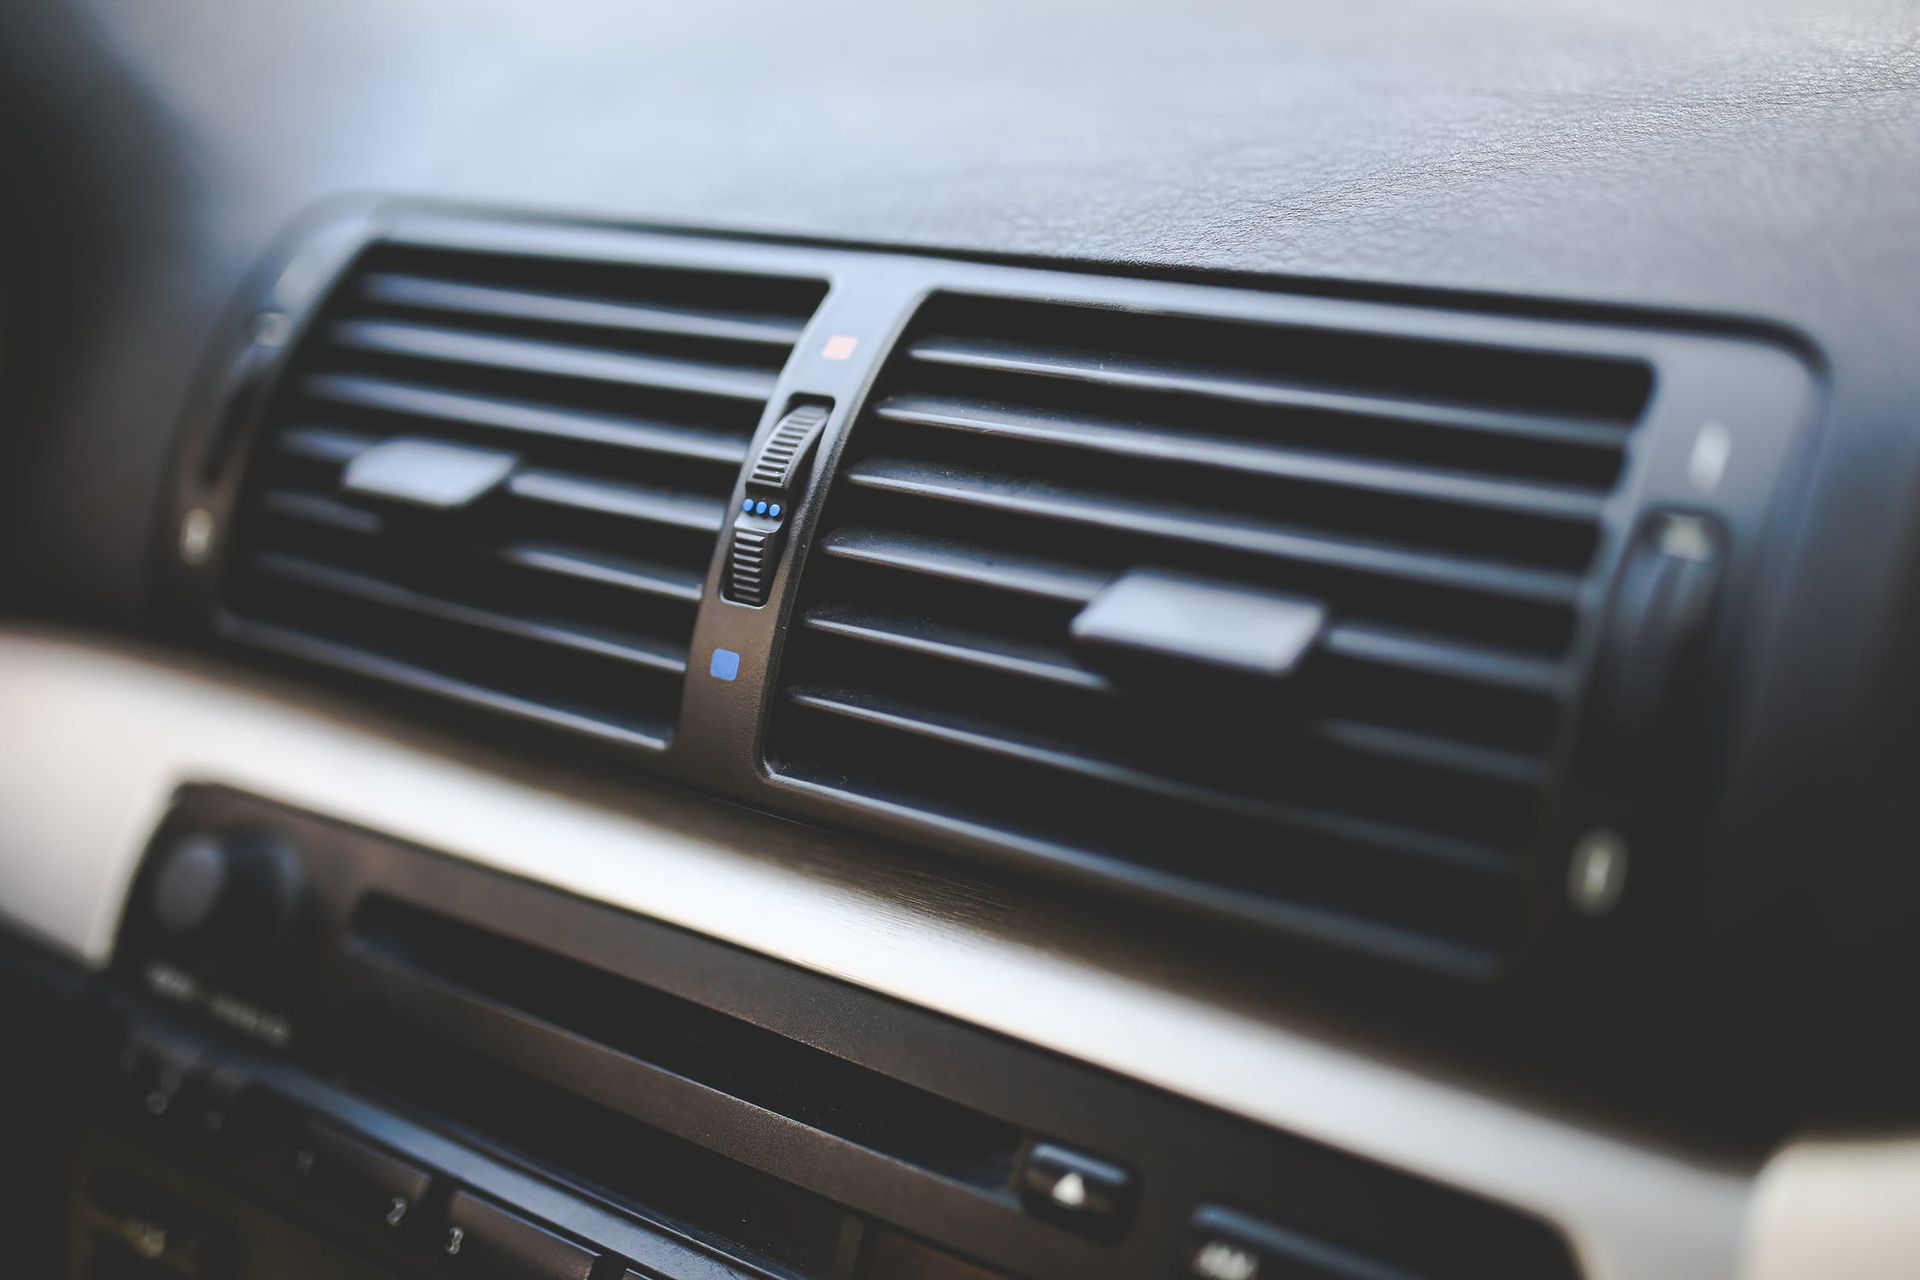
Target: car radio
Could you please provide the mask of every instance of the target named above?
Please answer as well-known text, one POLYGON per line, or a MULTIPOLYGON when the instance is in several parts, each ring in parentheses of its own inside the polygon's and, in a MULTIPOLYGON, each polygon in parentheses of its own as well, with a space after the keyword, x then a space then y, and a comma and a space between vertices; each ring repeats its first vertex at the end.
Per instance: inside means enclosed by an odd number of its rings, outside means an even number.
POLYGON ((132 891, 111 971, 78 998, 72 1082, 83 1099, 68 1194, 66 1251, 74 1280, 398 1277, 936 1280, 1146 1278, 1206 1280, 1577 1275, 1568 1246, 1548 1224, 1474 1197, 1175 1097, 721 943, 392 840, 222 789, 186 788, 158 829, 132 891))

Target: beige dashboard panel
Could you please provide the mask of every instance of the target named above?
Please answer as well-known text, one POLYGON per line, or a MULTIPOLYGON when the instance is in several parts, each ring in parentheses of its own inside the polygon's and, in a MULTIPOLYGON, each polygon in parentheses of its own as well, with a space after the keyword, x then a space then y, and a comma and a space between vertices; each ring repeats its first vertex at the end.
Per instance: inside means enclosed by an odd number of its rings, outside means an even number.
POLYGON ((848 868, 841 839, 643 782, 596 787, 365 716, 350 718, 313 696, 187 659, 53 633, 0 629, 0 915, 92 966, 106 962, 127 888, 150 830, 181 783, 224 783, 690 928, 1135 1078, 1205 1103, 1528 1209, 1562 1227, 1594 1280, 1719 1280, 1737 1273, 1755 1170, 1684 1155, 1355 1043, 1280 1011, 1249 1008, 1186 985, 1176 961, 1138 955, 1127 942, 1073 929, 950 871, 935 875, 903 858, 848 868))
POLYGON ((1806 1140, 1794 1144, 1770 1162, 1758 1185, 1745 1280, 1909 1280, 1920 1275, 1920 1136, 1907 1134, 1880 1138, 1806 1140))

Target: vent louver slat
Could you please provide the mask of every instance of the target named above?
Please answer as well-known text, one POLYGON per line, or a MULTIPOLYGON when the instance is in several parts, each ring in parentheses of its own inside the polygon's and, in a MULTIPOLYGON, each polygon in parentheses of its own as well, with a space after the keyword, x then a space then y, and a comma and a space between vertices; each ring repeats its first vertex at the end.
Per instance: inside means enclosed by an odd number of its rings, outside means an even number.
POLYGON ((800 586, 768 742, 775 773, 796 785, 990 847, 1270 926, 1460 971, 1489 972, 1518 944, 1587 592, 1607 535, 1606 510, 1651 391, 1651 371, 1632 360, 1371 334, 942 295, 925 305, 891 359, 844 451, 800 586), (1302 668, 1282 680, 1182 681, 1115 667, 1075 637, 1075 619, 1125 576, 1144 570, 1195 582, 1209 597, 1307 601, 1325 617, 1302 668))
POLYGON ((807 280, 383 243, 364 251, 307 329, 258 428, 222 579, 223 627, 239 639, 622 744, 662 748, 674 731, 695 612, 737 475, 781 369, 825 289, 807 280), (398 440, 511 457, 505 479, 470 501, 438 509, 359 490, 345 476, 353 461, 398 440))

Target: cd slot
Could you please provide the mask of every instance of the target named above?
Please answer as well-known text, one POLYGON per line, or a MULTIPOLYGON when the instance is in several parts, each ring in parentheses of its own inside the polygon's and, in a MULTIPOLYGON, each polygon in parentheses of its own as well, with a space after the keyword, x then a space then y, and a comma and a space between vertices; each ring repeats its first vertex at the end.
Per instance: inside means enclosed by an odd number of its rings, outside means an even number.
MULTIPOLYGON (((375 893, 359 902, 347 931, 343 976, 351 986, 342 1033, 356 1047, 355 1070, 390 1081, 416 1076, 420 1042, 437 1046, 446 1066, 409 1086, 429 1101, 461 1094, 460 1075, 486 1065, 545 1084, 547 1092, 705 1147, 781 1180, 809 1183, 834 1199, 877 1213, 956 1212, 985 1226, 1021 1216, 1012 1176, 1027 1135, 1003 1121, 754 1024, 616 974, 392 897, 375 893)), ((572 1165, 595 1138, 594 1118, 576 1113, 555 1125, 546 1159, 572 1165)), ((484 1093, 462 1122, 483 1137, 514 1122, 486 1115, 484 1093)), ((523 1099, 523 1083, 495 1095, 523 1099)))
POLYGON ((607 1108, 380 1019, 368 1019, 342 1040, 344 1084, 464 1143, 544 1175, 621 1210, 637 1213, 666 1229, 725 1252, 805 1276, 844 1275, 864 1227, 863 1219, 811 1192, 756 1171, 607 1108))

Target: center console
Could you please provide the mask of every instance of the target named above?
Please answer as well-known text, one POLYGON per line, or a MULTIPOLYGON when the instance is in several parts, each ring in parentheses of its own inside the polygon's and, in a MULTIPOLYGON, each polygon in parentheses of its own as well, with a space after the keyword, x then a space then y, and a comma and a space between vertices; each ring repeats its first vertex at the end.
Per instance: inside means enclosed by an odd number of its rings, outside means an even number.
POLYGON ((801 1277, 837 1280, 1152 1277, 1216 1280, 1577 1275, 1568 1246, 1532 1217, 670 926, 225 789, 191 787, 176 796, 135 881, 110 971, 73 1000, 72 1086, 81 1100, 66 1218, 71 1277, 167 1277, 801 1277))

